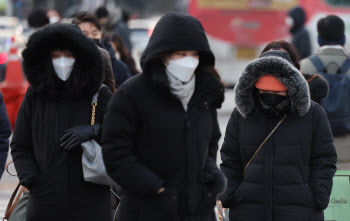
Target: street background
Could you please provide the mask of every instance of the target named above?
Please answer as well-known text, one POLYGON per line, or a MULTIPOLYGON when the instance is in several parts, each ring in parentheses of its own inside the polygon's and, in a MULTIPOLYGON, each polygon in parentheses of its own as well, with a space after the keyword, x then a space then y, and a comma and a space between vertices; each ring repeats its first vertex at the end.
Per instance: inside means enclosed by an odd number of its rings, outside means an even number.
MULTIPOLYGON (((295 6, 300 5, 304 8, 308 15, 306 27, 310 34, 314 53, 318 50, 316 25, 319 18, 331 13, 339 16, 346 22, 346 34, 349 40, 350 34, 350 0, 344 0, 146 0, 22 0, 0 0, 0 81, 3 80, 1 72, 3 54, 7 58, 10 47, 13 46, 10 38, 14 37, 19 56, 25 45, 26 40, 32 32, 28 26, 26 19, 30 12, 35 9, 57 9, 63 18, 62 22, 70 23, 72 18, 77 12, 84 11, 94 12, 101 5, 106 6, 112 16, 117 20, 121 18, 124 9, 131 15, 128 23, 131 33, 130 38, 133 44, 132 54, 139 68, 139 59, 146 45, 154 27, 161 16, 167 12, 174 11, 191 14, 199 19, 207 32, 208 39, 216 58, 216 67, 223 81, 227 87, 223 106, 218 112, 218 118, 222 135, 219 147, 221 147, 227 123, 234 106, 234 99, 233 88, 239 76, 249 62, 258 57, 264 46, 270 41, 279 39, 290 40, 291 36, 285 22, 288 10, 295 6)), ((5 172, 0 181, 0 218, 2 218, 10 197, 18 182, 17 177, 13 177, 5 172)), ((348 40, 345 48, 349 48, 350 44, 348 40)), ((221 157, 218 153, 218 165, 221 157)), ((13 164, 9 170, 14 171, 13 164)), ((11 161, 10 153, 7 161, 11 161)))

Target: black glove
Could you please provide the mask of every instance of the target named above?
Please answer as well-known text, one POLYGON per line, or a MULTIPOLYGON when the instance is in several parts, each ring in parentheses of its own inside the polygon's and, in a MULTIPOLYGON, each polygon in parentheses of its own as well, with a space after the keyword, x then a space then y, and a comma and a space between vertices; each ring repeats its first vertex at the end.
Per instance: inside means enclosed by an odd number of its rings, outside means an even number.
POLYGON ((206 182, 210 183, 211 186, 214 192, 219 195, 223 193, 225 191, 227 183, 227 180, 225 176, 220 170, 217 166, 215 161, 211 160, 208 160, 205 168, 204 175, 203 177, 206 182))
POLYGON ((60 140, 60 146, 65 148, 64 149, 70 150, 75 147, 80 146, 83 142, 88 141, 92 139, 96 139, 98 136, 101 128, 99 124, 95 124, 93 125, 82 125, 74 127, 65 131, 65 133, 61 139, 60 140))

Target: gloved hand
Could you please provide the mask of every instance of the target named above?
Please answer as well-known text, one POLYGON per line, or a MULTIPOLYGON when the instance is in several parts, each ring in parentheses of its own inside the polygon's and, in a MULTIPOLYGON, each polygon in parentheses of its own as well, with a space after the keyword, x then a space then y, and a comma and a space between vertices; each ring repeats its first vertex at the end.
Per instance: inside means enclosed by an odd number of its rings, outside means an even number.
POLYGON ((82 125, 74 127, 65 131, 65 133, 61 139, 60 140, 60 146, 67 150, 70 150, 75 147, 79 146, 84 142, 93 139, 97 138, 101 128, 99 124, 95 124, 93 125, 82 125))

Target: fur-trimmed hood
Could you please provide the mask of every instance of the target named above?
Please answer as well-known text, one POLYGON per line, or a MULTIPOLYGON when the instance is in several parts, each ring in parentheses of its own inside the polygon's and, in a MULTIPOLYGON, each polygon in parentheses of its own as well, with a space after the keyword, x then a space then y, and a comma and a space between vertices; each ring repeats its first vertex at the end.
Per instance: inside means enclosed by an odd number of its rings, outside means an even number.
POLYGON ((84 35, 78 26, 71 24, 54 24, 46 27, 30 36, 26 49, 22 52, 23 60, 23 66, 24 72, 32 88, 33 93, 52 98, 58 98, 69 97, 73 98, 86 97, 90 97, 98 91, 103 79, 103 68, 101 55, 95 44, 84 35), (67 81, 61 81, 56 75, 53 66, 51 56, 51 52, 56 49, 67 50, 71 51, 75 58, 75 63, 70 76, 67 81))
POLYGON ((290 62, 283 58, 275 56, 265 56, 250 62, 240 77, 235 88, 235 98, 236 106, 241 115, 246 118, 251 116, 255 113, 256 107, 254 93, 255 86, 254 85, 259 78, 264 75, 272 75, 275 77, 288 88, 288 95, 291 105, 292 113, 301 116, 305 115, 308 111, 311 103, 308 83, 306 81, 301 72, 294 67, 290 62))

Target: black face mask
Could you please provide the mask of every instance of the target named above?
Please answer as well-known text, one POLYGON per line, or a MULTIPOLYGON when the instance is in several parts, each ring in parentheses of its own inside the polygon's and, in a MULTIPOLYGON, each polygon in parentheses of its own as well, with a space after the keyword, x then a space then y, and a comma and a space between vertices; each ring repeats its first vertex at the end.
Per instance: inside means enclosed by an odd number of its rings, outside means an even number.
POLYGON ((283 101, 287 99, 287 97, 285 96, 280 95, 276 94, 267 93, 264 93, 260 94, 260 97, 264 104, 265 104, 271 107, 275 107, 283 101))
POLYGON ((90 38, 89 39, 94 42, 97 46, 102 47, 101 40, 102 39, 98 39, 90 38))
POLYGON ((290 103, 289 99, 285 96, 275 94, 265 93, 261 93, 263 94, 259 94, 259 103, 261 103, 257 106, 265 113, 272 117, 281 116, 282 116, 290 112, 290 103))

